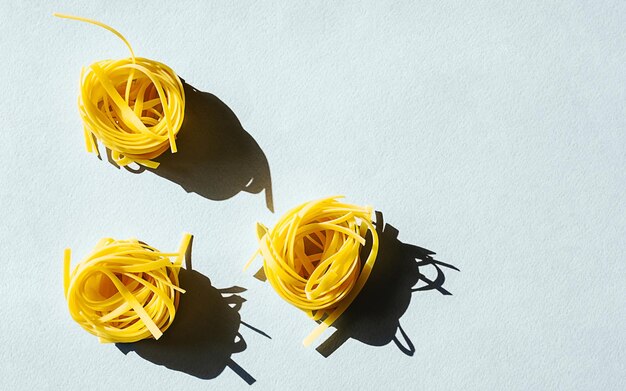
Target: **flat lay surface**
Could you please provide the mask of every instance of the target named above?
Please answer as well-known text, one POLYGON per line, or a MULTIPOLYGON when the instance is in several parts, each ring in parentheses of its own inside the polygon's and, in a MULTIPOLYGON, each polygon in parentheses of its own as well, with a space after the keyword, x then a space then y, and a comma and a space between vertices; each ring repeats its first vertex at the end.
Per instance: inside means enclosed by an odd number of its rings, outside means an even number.
POLYGON ((626 388, 626 243, 626 171, 626 3, 618 1, 522 2, 371 2, 171 2, 159 0, 137 4, 121 1, 0 2, 0 69, 2 73, 0 159, 0 242, 5 255, 0 330, 0 389, 225 389, 556 390, 622 390, 626 388), (346 202, 374 207, 381 249, 371 280, 344 319, 306 349, 301 342, 317 325, 302 312, 282 300, 269 284, 255 277, 261 258, 245 273, 241 269, 257 249, 256 221, 272 227, 286 211, 306 201, 338 194, 346 195, 346 202), (63 293, 63 249, 71 246, 74 265, 103 237, 136 238, 164 251, 176 251, 184 231, 193 234, 191 269, 181 272, 181 285, 187 289, 167 339, 131 345, 101 344, 71 319, 63 293), (164 153, 157 169, 121 169, 86 151, 77 103, 80 69, 98 60, 128 57, 128 50, 116 36, 96 26, 52 17, 54 11, 97 19, 121 31, 138 55, 166 63, 183 79, 187 105, 176 154, 164 153))

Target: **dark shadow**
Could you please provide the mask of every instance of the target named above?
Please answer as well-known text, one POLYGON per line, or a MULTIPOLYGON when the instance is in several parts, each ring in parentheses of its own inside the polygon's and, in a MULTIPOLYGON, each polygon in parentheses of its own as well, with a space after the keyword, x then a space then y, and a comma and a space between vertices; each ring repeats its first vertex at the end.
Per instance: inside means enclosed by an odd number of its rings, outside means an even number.
POLYGON ((212 379, 221 374, 227 366, 251 386, 256 380, 230 357, 234 354, 242 352, 248 347, 239 331, 240 323, 268 338, 267 334, 241 321, 239 311, 245 301, 239 294, 245 291, 245 288, 237 287, 218 289, 212 286, 210 280, 199 272, 191 270, 190 256, 187 262, 187 269, 180 269, 180 286, 187 291, 182 294, 174 322, 158 341, 153 339, 145 340, 134 343, 119 343, 115 346, 125 354, 133 351, 141 357, 156 364, 203 379, 212 379))
POLYGON ((129 171, 137 173, 147 170, 178 184, 188 192, 193 192, 209 199, 219 201, 228 199, 243 191, 256 194, 265 191, 265 202, 268 209, 273 212, 273 200, 270 170, 266 156, 256 141, 242 126, 234 112, 223 102, 213 94, 200 91, 183 81, 186 102, 184 120, 176 140, 178 152, 173 154, 169 150, 155 159, 160 165, 155 169, 141 167, 124 167, 129 171))
MULTIPOLYGON (((458 271, 457 267, 435 260, 432 256, 435 252, 413 245, 404 243, 398 240, 398 230, 389 224, 384 225, 382 212, 376 212, 376 227, 380 243, 379 252, 372 272, 361 292, 347 310, 334 324, 336 331, 323 343, 316 350, 327 358, 350 338, 357 340, 372 346, 383 346, 393 341, 404 354, 411 356, 415 353, 415 347, 401 326, 399 320, 408 308, 413 292, 420 292, 428 290, 436 290, 445 295, 452 294, 442 287, 446 279, 442 267, 458 271), (429 274, 436 274, 435 279, 428 278, 429 274)), ((371 248, 371 234, 363 251, 367 255, 371 248)))

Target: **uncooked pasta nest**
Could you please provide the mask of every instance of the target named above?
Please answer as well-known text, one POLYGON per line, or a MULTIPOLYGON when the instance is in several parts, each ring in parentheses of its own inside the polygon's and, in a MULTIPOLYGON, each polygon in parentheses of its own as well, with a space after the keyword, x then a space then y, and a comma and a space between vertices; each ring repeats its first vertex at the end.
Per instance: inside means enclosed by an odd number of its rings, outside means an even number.
POLYGON ((191 234, 184 234, 179 250, 175 253, 164 253, 136 239, 120 240, 105 238, 100 241, 91 253, 70 272, 71 253, 69 248, 64 251, 64 289, 70 315, 85 330, 98 337, 101 343, 134 342, 148 338, 159 339, 174 320, 179 301, 180 293, 186 292, 179 285, 179 271, 191 238, 191 234))
POLYGON ((117 31, 109 26, 97 21, 85 18, 54 13, 57 17, 82 21, 105 28, 120 38, 129 49, 131 57, 115 60, 104 60, 96 62, 81 70, 78 105, 84 128, 84 133, 87 151, 99 154, 96 139, 111 151, 111 158, 120 166, 136 163, 155 169, 159 164, 153 160, 169 148, 173 154, 177 151, 175 137, 183 124, 185 99, 182 82, 175 72, 166 65, 157 61, 135 56, 133 49, 125 38, 117 31))
POLYGON ((305 203, 287 212, 271 230, 259 223, 256 228, 259 241, 259 249, 245 267, 247 269, 259 253, 263 259, 263 269, 268 281, 279 295, 288 302, 306 312, 308 316, 321 323, 302 341, 307 347, 325 330, 336 321, 349 306, 361 290, 369 276, 377 256, 378 248, 378 236, 372 221, 372 208, 353 205, 341 202, 341 196, 336 196, 305 203), (361 259, 362 248, 366 242, 366 235, 369 230, 372 237, 371 249, 365 260, 361 259))

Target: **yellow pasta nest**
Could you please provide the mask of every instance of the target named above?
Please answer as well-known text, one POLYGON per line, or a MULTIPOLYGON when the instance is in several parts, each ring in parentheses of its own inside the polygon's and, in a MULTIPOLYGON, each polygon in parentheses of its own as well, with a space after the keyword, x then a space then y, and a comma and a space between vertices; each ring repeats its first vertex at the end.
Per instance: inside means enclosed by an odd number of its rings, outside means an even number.
POLYGON ((271 230, 260 224, 256 225, 259 239, 259 249, 245 267, 246 270, 258 254, 262 255, 264 273, 272 286, 283 299, 304 311, 313 319, 322 323, 303 341, 305 347, 309 345, 326 329, 336 321, 352 302, 367 281, 375 261, 378 250, 378 236, 372 221, 372 208, 347 204, 339 201, 340 197, 336 196, 305 203, 286 213, 271 230), (371 231, 372 239, 371 249, 365 261, 361 259, 361 251, 366 242, 367 231, 371 231))
POLYGON ((70 272, 70 250, 66 248, 64 256, 64 291, 71 317, 85 330, 98 337, 101 343, 134 342, 148 338, 159 339, 174 320, 180 296, 185 291, 179 287, 178 275, 191 235, 185 233, 178 253, 163 253, 150 246, 135 239, 119 240, 104 238, 98 243, 93 251, 70 272))
POLYGON ((86 22, 105 28, 119 37, 130 50, 131 58, 98 61, 81 70, 80 91, 78 102, 79 111, 83 122, 86 147, 89 152, 99 154, 95 138, 111 151, 111 157, 119 166, 125 166, 134 162, 155 169, 159 164, 151 160, 160 155, 169 148, 174 154, 177 150, 175 139, 182 125, 184 116, 185 100, 182 82, 172 69, 160 62, 135 56, 132 48, 126 39, 116 30, 100 22, 94 20, 62 14, 53 14, 58 17, 86 22))

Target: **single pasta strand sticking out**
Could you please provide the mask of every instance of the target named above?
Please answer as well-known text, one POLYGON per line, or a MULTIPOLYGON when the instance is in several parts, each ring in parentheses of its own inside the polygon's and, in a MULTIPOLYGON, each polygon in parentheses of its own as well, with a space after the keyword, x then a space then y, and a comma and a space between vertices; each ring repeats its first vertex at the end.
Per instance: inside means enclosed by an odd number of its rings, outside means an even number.
POLYGON ((84 128, 84 134, 87 151, 99 155, 96 139, 103 143, 111 152, 112 159, 120 166, 136 163, 152 168, 158 167, 158 163, 152 160, 160 155, 169 148, 173 154, 177 151, 175 138, 183 124, 185 99, 182 82, 175 72, 165 64, 152 60, 135 56, 132 47, 123 35, 108 25, 91 19, 56 13, 56 17, 81 21, 99 26, 111 32, 121 39, 130 51, 131 57, 115 60, 104 60, 93 63, 86 69, 81 69, 78 105, 84 128))
POLYGON ((267 279, 278 294, 286 301, 306 312, 313 320, 322 322, 302 341, 307 347, 341 316, 357 296, 365 284, 372 270, 378 251, 378 236, 372 221, 372 208, 356 206, 338 201, 344 196, 334 196, 305 203, 287 212, 271 230, 259 223, 257 225, 259 248, 244 268, 245 271, 259 254, 263 259, 263 269, 267 279), (372 244, 371 249, 365 261, 361 260, 361 251, 366 242, 366 235, 369 230, 372 236, 372 244))
POLYGON ((177 253, 164 253, 136 239, 118 240, 107 238, 100 240, 92 252, 70 272, 71 250, 66 248, 64 255, 64 291, 70 314, 75 321, 85 330, 98 337, 101 343, 127 343, 149 338, 159 339, 173 322, 178 306, 180 293, 186 293, 179 286, 179 272, 192 235, 185 233, 177 253))

